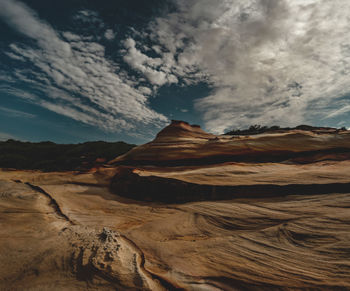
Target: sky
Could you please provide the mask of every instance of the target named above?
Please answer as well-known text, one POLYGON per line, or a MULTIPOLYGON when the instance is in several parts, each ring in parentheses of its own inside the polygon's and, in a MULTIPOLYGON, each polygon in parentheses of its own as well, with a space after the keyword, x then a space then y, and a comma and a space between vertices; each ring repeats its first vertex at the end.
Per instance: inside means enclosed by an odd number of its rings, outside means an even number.
POLYGON ((247 128, 252 124, 290 126, 305 124, 319 126, 350 127, 350 0, 104 0, 62 0, 58 1, 38 0, 0 0, 0 140, 13 139, 36 141, 49 140, 62 143, 76 143, 90 140, 123 141, 140 144, 150 140, 173 119, 182 120, 201 125, 204 130, 217 134, 233 129, 247 128))

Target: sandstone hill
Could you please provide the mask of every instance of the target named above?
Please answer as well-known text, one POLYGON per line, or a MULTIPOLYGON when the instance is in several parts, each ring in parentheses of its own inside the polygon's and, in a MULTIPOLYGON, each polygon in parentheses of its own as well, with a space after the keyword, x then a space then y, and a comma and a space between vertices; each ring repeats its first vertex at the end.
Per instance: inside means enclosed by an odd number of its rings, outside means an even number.
POLYGON ((206 133, 198 127, 179 121, 173 121, 170 125, 161 131, 154 140, 149 143, 134 148, 127 153, 113 160, 109 164, 116 167, 115 175, 111 183, 111 190, 119 195, 139 200, 157 201, 169 203, 204 200, 217 200, 237 198, 262 197, 277 197, 294 194, 317 194, 335 192, 342 193, 350 191, 349 175, 345 174, 349 168, 350 158, 350 131, 326 128, 300 127, 296 129, 282 129, 272 132, 248 136, 232 136, 228 135, 218 136, 206 133))
POLYGON ((305 163, 326 160, 342 160, 350 158, 350 131, 339 131, 331 129, 327 130, 309 129, 297 129, 279 130, 275 132, 261 134, 248 136, 236 136, 224 135, 216 136, 205 132, 197 126, 180 121, 174 121, 159 133, 154 140, 148 143, 134 148, 125 154, 118 157, 108 164, 113 165, 161 165, 170 166, 214 164, 222 162, 277 162, 290 160, 294 162, 305 163))

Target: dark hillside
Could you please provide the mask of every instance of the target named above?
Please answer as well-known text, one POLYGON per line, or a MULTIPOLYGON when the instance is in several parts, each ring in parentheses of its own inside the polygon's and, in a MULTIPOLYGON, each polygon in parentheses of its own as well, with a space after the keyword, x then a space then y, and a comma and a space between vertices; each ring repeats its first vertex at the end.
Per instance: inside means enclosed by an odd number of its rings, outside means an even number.
POLYGON ((9 140, 4 142, 0 142, 0 168, 31 169, 35 170, 52 171, 87 170, 112 159, 127 152, 136 145, 121 142, 112 142, 114 143, 100 141, 92 142, 87 142, 79 144, 56 144, 52 142, 44 142, 34 143, 9 140))

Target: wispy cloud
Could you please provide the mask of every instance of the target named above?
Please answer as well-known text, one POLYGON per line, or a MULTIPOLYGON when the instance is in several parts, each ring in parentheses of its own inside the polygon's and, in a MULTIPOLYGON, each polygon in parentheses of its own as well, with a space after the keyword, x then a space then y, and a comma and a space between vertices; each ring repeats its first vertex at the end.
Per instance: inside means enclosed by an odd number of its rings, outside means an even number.
POLYGON ((350 105, 347 105, 341 108, 330 112, 326 117, 327 118, 333 118, 347 113, 350 112, 350 105))
POLYGON ((8 108, 0 106, 0 114, 3 114, 14 117, 31 118, 37 117, 36 116, 36 115, 25 112, 18 110, 8 108))
POLYGON ((85 23, 92 23, 97 24, 102 27, 105 25, 99 16, 99 14, 95 11, 84 9, 84 10, 77 11, 79 12, 73 17, 77 20, 81 21, 85 23))
MULTIPOLYGON (((12 0, 0 0, 0 16, 12 27, 26 36, 36 41, 38 47, 16 44, 10 45, 8 55, 20 61, 24 60, 34 66, 35 70, 28 71, 17 68, 13 73, 16 78, 28 84, 32 88, 41 93, 31 99, 32 102, 55 112, 94 126, 113 131, 129 130, 135 128, 140 124, 152 124, 156 126, 161 126, 168 121, 166 117, 150 109, 147 104, 149 98, 143 94, 144 90, 137 90, 138 83, 121 70, 117 64, 105 56, 105 48, 90 37, 79 36, 71 32, 59 32, 55 30, 47 23, 40 19, 37 14, 23 3, 12 0)), ((93 21, 101 23, 96 13, 83 10, 75 17, 80 21, 93 21)), ((9 92, 15 93, 14 87, 9 92)), ((24 97, 20 93, 18 97, 24 97)))
POLYGON ((4 85, 5 86, 0 86, 0 92, 5 93, 9 95, 16 96, 31 102, 33 102, 38 99, 35 95, 25 91, 19 89, 4 85))

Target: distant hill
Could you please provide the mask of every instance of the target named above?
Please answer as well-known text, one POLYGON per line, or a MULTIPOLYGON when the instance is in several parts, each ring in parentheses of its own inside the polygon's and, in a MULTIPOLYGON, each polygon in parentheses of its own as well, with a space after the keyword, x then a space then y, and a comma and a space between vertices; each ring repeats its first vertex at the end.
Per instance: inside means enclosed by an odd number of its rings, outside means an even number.
POLYGON ((136 145, 129 144, 122 142, 105 142, 101 141, 80 143, 81 144, 58 144, 51 142, 44 142, 34 143, 9 140, 4 142, 0 142, 0 168, 29 169, 33 170, 54 171, 88 170, 127 152, 136 145))

